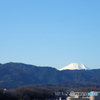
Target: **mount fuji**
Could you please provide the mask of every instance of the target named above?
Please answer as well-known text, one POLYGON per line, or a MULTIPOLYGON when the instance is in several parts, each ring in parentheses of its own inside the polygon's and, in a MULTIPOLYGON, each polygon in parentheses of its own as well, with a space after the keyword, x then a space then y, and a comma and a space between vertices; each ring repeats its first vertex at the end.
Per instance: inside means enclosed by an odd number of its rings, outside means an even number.
POLYGON ((82 69, 87 70, 89 70, 89 68, 81 63, 72 63, 67 66, 60 69, 59 70, 59 71, 66 70, 84 70, 82 69))

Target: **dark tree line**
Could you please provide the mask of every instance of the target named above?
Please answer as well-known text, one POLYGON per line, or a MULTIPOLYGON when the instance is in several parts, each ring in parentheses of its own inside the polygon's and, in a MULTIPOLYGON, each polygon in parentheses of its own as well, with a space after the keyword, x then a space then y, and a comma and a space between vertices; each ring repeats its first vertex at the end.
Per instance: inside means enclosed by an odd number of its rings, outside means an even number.
POLYGON ((0 100, 46 100, 50 99, 51 100, 55 98, 56 97, 55 92, 62 92, 67 93, 71 91, 76 91, 81 92, 79 91, 84 92, 90 92, 92 88, 92 91, 100 91, 100 88, 93 88, 89 87, 83 88, 73 88, 59 87, 42 87, 28 86, 24 86, 22 87, 21 87, 9 90, 4 91, 4 89, 2 88, 0 88, 0 100))
POLYGON ((22 86, 24 87, 20 87, 12 90, 7 91, 9 90, 4 91, 4 89, 0 89, 0 100, 29 100, 42 99, 40 100, 50 99, 54 98, 54 92, 50 89, 44 87, 40 87, 26 86, 22 86))

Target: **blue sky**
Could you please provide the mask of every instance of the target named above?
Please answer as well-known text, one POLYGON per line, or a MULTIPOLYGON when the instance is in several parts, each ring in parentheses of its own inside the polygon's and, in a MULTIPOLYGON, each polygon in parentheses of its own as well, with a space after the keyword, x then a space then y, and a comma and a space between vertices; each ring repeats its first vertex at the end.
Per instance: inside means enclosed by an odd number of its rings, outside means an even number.
POLYGON ((82 63, 92 69, 96 68, 100 68, 100 0, 0 0, 0 61, 1 63, 14 62, 20 62, 28 64, 31 64, 39 66, 51 66, 56 68, 59 69, 66 66, 71 63, 82 63))

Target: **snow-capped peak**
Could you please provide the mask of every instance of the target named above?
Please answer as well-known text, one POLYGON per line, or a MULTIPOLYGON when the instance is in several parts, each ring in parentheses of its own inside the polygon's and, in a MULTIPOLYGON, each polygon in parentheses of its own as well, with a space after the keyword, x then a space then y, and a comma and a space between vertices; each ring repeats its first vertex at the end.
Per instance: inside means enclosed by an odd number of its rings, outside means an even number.
POLYGON ((60 72, 62 70, 83 70, 81 69, 89 70, 89 68, 81 63, 72 63, 67 66, 60 69, 59 68, 60 72))

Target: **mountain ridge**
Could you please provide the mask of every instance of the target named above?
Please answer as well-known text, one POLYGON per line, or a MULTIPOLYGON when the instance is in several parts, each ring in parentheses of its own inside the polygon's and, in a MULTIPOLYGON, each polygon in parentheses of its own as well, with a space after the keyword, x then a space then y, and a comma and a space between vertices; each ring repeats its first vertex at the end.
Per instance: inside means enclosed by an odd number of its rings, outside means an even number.
POLYGON ((80 83, 95 82, 95 79, 98 84, 100 81, 99 82, 100 73, 100 69, 90 70, 64 70, 60 71, 52 67, 43 67, 32 65, 20 63, 8 63, 0 65, 0 87, 16 87, 28 85, 32 85, 45 84, 58 84, 66 82, 75 82, 79 83, 82 82, 80 83))

